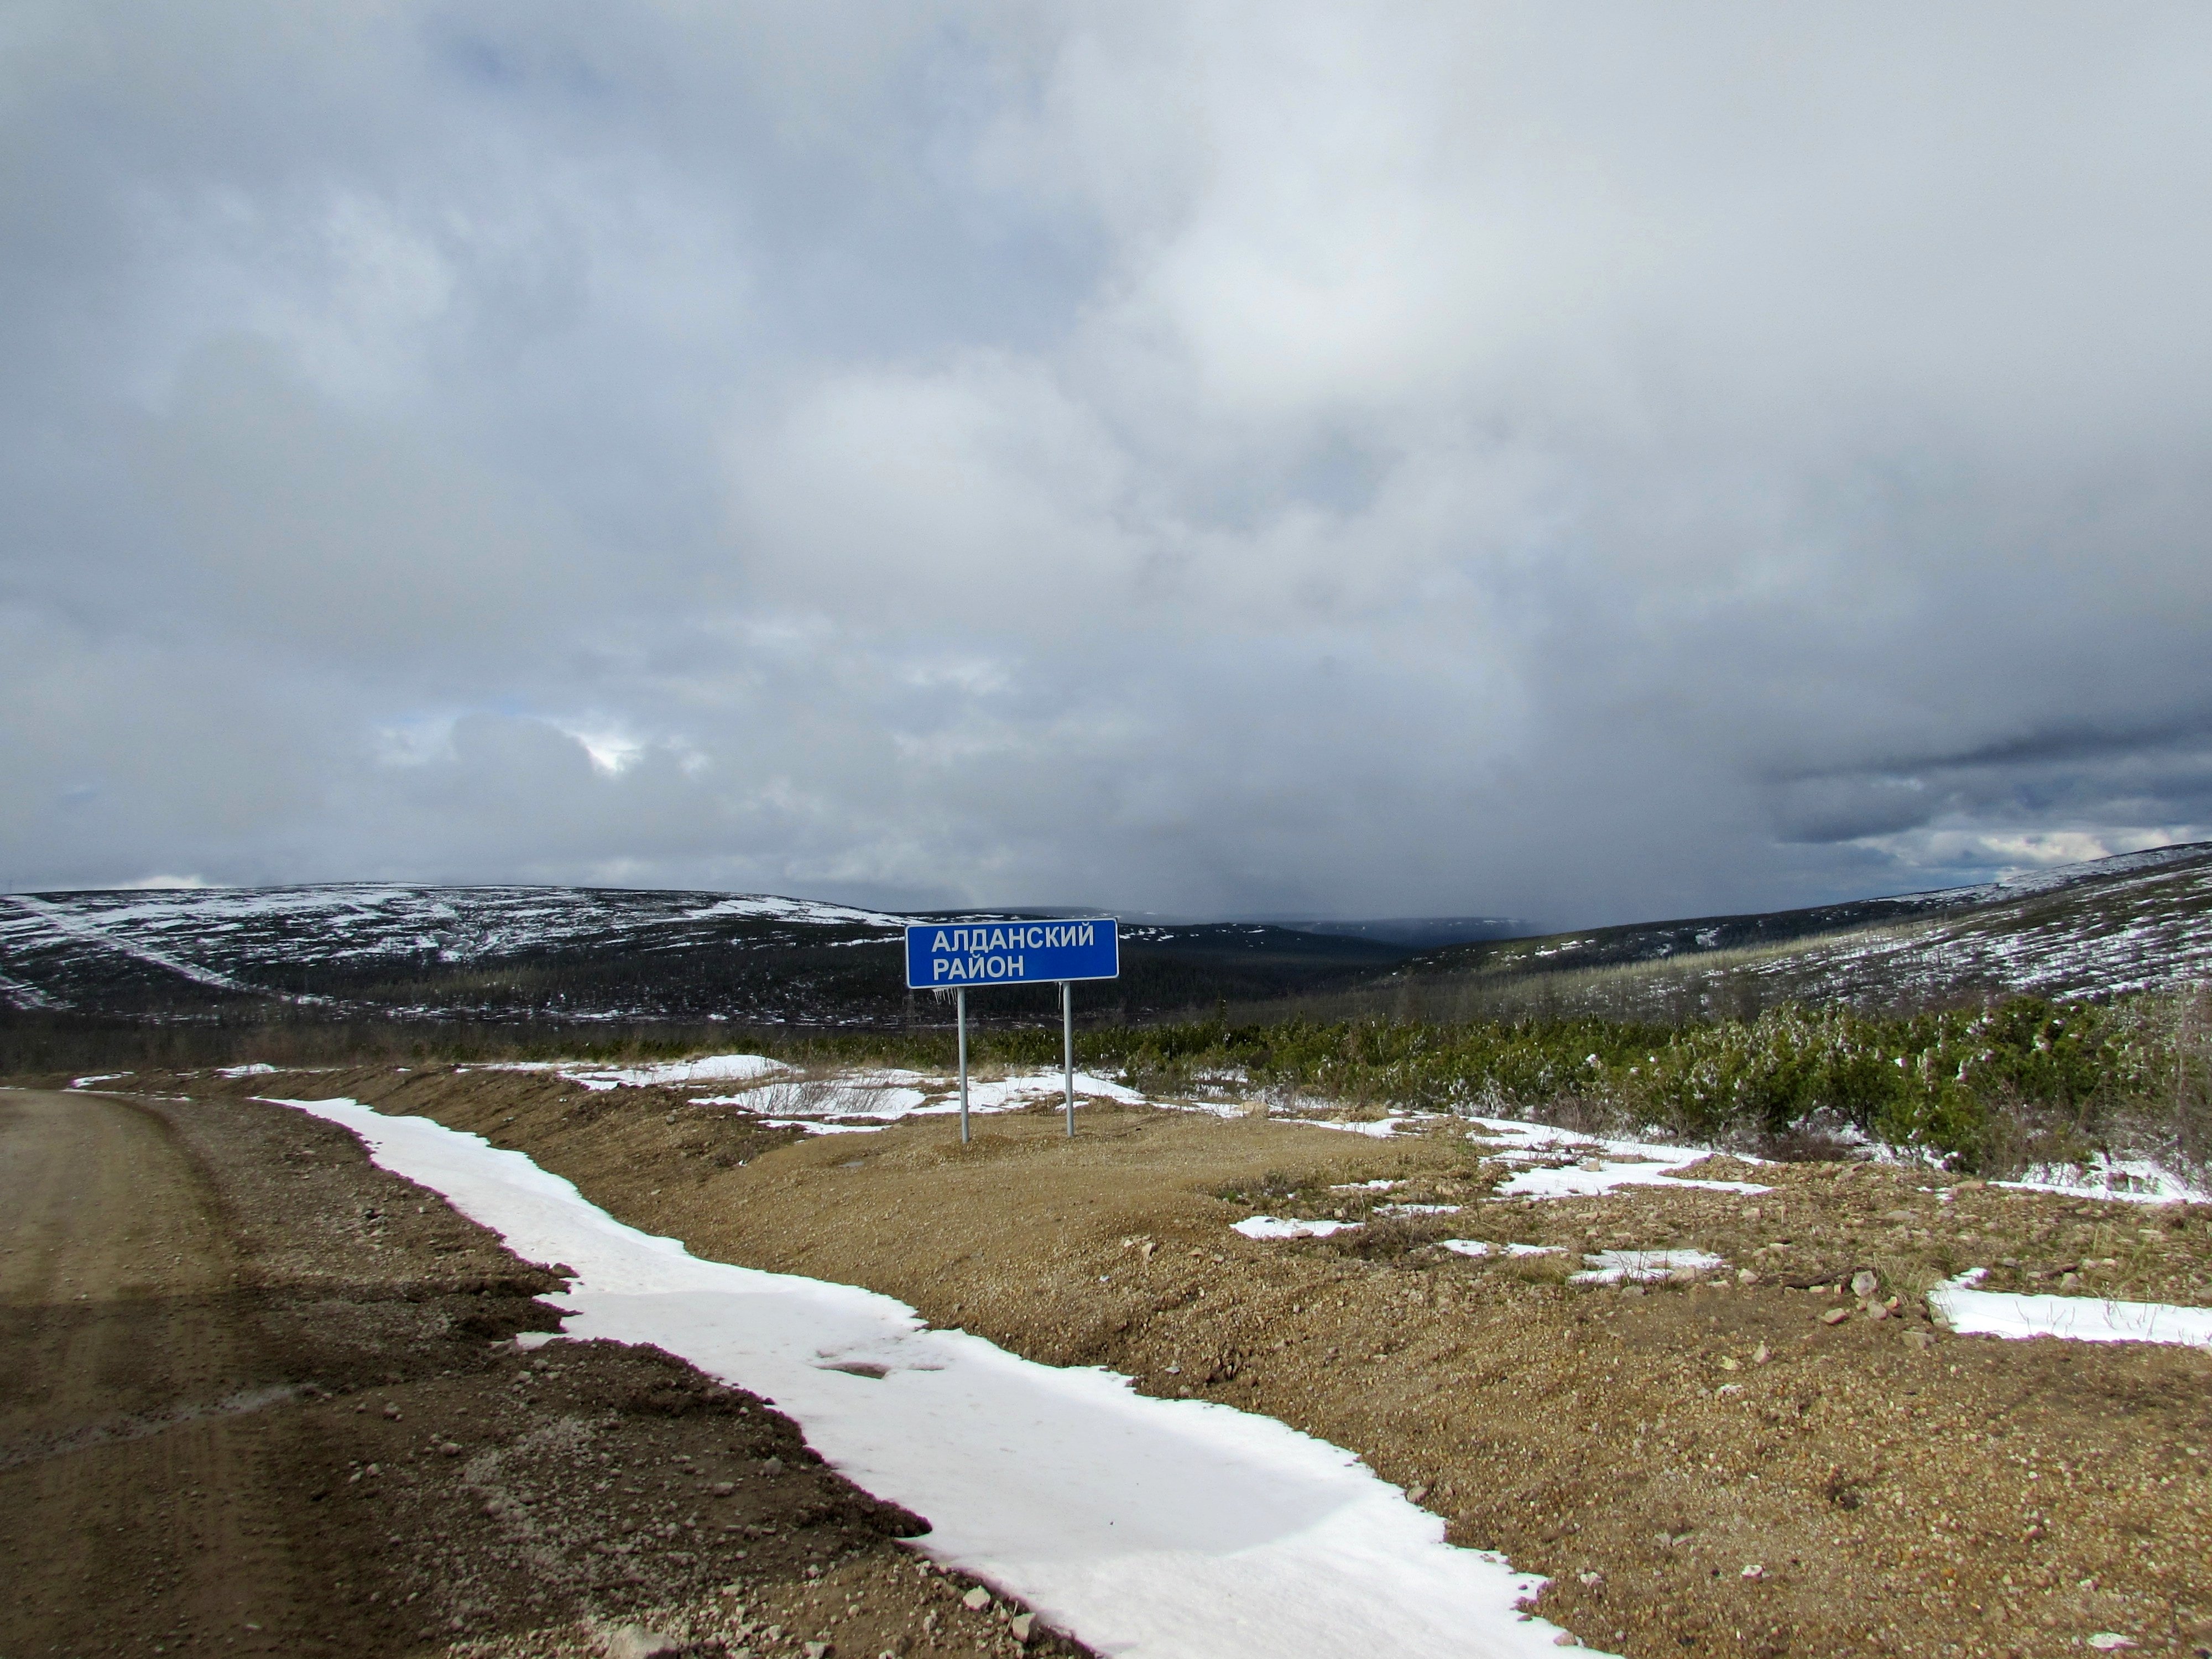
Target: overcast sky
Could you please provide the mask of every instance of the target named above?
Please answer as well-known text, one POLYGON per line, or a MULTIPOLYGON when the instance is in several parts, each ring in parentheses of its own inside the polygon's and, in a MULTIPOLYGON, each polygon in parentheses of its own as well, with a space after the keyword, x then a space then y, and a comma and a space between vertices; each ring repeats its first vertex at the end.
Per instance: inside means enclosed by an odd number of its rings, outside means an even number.
POLYGON ((1550 925, 1784 907, 2212 834, 2212 9, 2192 5, 914 4, 5 0, 0 47, 0 888, 370 878, 714 886, 884 903, 1089 904, 1212 915, 1506 914, 1550 925))

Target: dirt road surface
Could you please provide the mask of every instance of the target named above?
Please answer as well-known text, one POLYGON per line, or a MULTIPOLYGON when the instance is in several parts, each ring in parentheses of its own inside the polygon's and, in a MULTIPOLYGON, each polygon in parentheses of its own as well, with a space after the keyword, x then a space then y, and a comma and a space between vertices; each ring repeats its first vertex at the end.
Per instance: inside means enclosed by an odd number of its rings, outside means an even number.
MULTIPOLYGON (((799 1655, 811 1641, 840 1654, 1016 1653, 1012 1604, 963 1605, 973 1581, 933 1571, 894 1543, 925 1523, 854 1488, 823 1467, 792 1424, 756 1397, 720 1386, 655 1350, 557 1341, 525 1350, 515 1335, 554 1328, 558 1279, 520 1261, 432 1195, 375 1170, 343 1132, 281 1108, 240 1099, 136 1098, 0 1089, 0 1659, 96 1655, 598 1655, 630 1622, 696 1654, 799 1655)), ((1080 1651, 1040 1630, 1030 1652, 1080 1651)))

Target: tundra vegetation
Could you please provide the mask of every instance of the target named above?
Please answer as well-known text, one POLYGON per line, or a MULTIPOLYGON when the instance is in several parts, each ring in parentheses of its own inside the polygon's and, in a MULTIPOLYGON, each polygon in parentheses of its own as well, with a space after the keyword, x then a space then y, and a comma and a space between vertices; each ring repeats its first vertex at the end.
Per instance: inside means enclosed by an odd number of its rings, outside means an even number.
MULTIPOLYGON (((1210 1018, 1078 1030, 1077 1065, 1164 1099, 1345 1109, 1371 1117, 1403 1110, 1533 1118, 1587 1133, 1656 1135, 1788 1159, 1837 1158, 1875 1142, 1964 1173, 2004 1177, 2036 1165, 2080 1164, 2096 1155, 2143 1158, 2201 1182, 2212 1173, 2212 988, 2198 986, 2094 1001, 2014 997, 1977 1006, 1891 1014, 1790 1003, 1749 1016, 1665 1023, 1541 1017, 1464 1021, 1235 1018, 1224 1005, 1210 1018)), ((17 1075, 257 1060, 283 1064, 538 1059, 644 1060, 737 1049, 769 1054, 817 1075, 855 1066, 907 1066, 942 1074, 954 1065, 953 1033, 943 1024, 867 1032, 672 1024, 489 1025, 350 1021, 185 1028, 122 1024, 46 1042, 27 1021, 14 1027, 5 1069, 17 1075)), ((969 1054, 980 1073, 1058 1065, 1062 1036, 1055 1023, 978 1028, 969 1054)))
MULTIPOLYGON (((1593 1133, 1660 1135, 1792 1160, 1847 1156, 1853 1146, 1875 1143, 1966 1173, 2005 1177, 2039 1164, 2081 1164, 2094 1156, 2140 1157, 2202 1179, 2212 1160, 2212 990, 2203 987, 2094 1002, 2014 997, 1978 1006, 1889 1015, 1789 1004, 1753 1016, 1667 1024, 1540 1017, 1464 1023, 1287 1020, 1241 1023, 1229 1018, 1078 1032, 1077 1064, 1159 1097, 1343 1107, 1373 1117, 1398 1109, 1532 1118, 1593 1133)), ((876 1062, 941 1070, 951 1064, 951 1042, 930 1032, 892 1038, 813 1037, 770 1045, 788 1060, 817 1066, 876 1062)), ((1060 1034, 1035 1028, 980 1034, 970 1051, 978 1066, 1024 1067, 1057 1064, 1060 1034)))

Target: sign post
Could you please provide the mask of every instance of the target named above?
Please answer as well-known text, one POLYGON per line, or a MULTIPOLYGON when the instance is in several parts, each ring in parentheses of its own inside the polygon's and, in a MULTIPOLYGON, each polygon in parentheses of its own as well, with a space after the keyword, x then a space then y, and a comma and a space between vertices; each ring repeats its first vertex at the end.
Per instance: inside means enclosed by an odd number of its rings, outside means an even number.
POLYGON ((908 925, 906 931, 908 988, 954 991, 956 1000, 962 1141, 969 1139, 965 994, 973 985, 1060 984, 1063 1024, 1063 1081, 1068 1136, 1074 1135, 1073 1070, 1073 981, 1118 977, 1118 927, 1114 918, 1084 918, 1049 921, 960 921, 908 925))

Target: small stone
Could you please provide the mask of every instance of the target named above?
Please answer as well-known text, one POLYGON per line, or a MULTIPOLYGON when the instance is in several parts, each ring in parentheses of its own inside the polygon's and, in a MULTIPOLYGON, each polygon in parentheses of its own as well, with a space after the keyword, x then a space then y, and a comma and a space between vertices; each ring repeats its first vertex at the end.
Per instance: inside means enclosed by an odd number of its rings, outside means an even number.
POLYGON ((1740 1285, 1749 1285, 1757 1282, 1759 1276, 1755 1271, 1748 1267, 1738 1268, 1735 1277, 1740 1285))
POLYGON ((1862 1269, 1854 1274, 1850 1281, 1850 1289, 1853 1295, 1863 1299, 1871 1297, 1879 1285, 1879 1277, 1870 1270, 1862 1269))
POLYGON ((1553 1638, 1553 1645, 1561 1647, 1579 1646, 1578 1639, 1571 1632, 1563 1631, 1553 1638))
POLYGON ((771 1456, 762 1461, 761 1467, 763 1473, 771 1475, 779 1475, 784 1472, 785 1466, 779 1457, 771 1456))
POLYGON ((1030 1639, 1034 1626, 1035 1615, 1030 1613, 1023 1613, 1013 1617, 1009 1622, 1009 1629, 1016 1639, 1025 1644, 1030 1639))
POLYGON ((1731 1356, 1723 1356, 1718 1362, 1721 1369, 1727 1371, 1734 1371, 1740 1368, 1738 1361, 1731 1356))
POLYGON ((805 1659, 830 1659, 834 1650, 831 1644, 827 1641, 807 1641, 802 1645, 805 1659))
POLYGON ((1901 1334, 1906 1346, 1918 1352, 1924 1352, 1935 1346, 1935 1336, 1928 1330, 1915 1328, 1907 1330, 1901 1334))
POLYGON ((1865 1305, 1864 1310, 1867 1318, 1877 1321, 1889 1317, 1891 1311, 1884 1304, 1870 1302, 1865 1305))
POLYGON ((438 1447, 441 1454, 448 1457, 459 1456, 462 1453, 464 1448, 457 1443, 447 1441, 438 1447))
POLYGON ((1428 1487, 1425 1483, 1414 1486, 1407 1490, 1407 1496, 1410 1502, 1418 1504, 1423 1501, 1428 1494, 1428 1487))
POLYGON ((1853 1310, 1848 1307, 1840 1307, 1827 1310, 1820 1316, 1820 1322, 1832 1327, 1850 1318, 1853 1310))
POLYGON ((990 1606, 992 1599, 990 1593, 980 1585, 969 1589, 962 1598, 963 1604, 972 1611, 981 1612, 990 1606))
POLYGON ((1771 1358, 1771 1351, 1766 1344, 1762 1341, 1756 1347, 1752 1356, 1753 1364, 1762 1365, 1771 1358))
POLYGON ((386 1403, 382 1409, 382 1415, 386 1419, 392 1420, 398 1420, 402 1415, 400 1408, 395 1403, 386 1403))
POLYGON ((1750 1564, 1743 1566, 1741 1571, 1741 1577, 1747 1581, 1757 1582, 1762 1580, 1765 1576, 1763 1565, 1759 1564, 1750 1564))
POLYGON ((735 1486, 733 1482, 726 1480, 714 1483, 711 1490, 714 1495, 719 1498, 727 1498, 734 1493, 735 1486))
POLYGON ((659 1659, 680 1653, 685 1644, 677 1639, 633 1622, 616 1626, 608 1632, 604 1641, 608 1659, 659 1659))
POLYGON ((1606 1582, 1604 1574, 1601 1571, 1592 1569, 1578 1574, 1578 1580, 1584 1587, 1595 1589, 1602 1585, 1606 1582))

